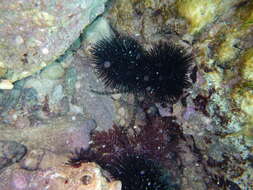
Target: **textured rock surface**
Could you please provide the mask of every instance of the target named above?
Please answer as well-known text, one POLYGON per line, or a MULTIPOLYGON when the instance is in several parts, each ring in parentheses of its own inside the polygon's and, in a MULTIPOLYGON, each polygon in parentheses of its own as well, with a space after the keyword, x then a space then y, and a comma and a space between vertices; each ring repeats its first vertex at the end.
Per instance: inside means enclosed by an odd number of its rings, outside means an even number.
MULTIPOLYGON (((51 166, 46 168, 35 171, 30 171, 17 168, 13 167, 12 171, 5 171, 4 175, 0 175, 1 182, 0 186, 1 190, 64 190, 62 189, 70 190, 121 190, 121 181, 112 180, 108 181, 108 176, 104 176, 104 172, 97 164, 93 163, 84 163, 79 167, 72 167, 63 163, 55 165, 51 164, 51 166)), ((58 159, 59 162, 61 161, 58 159)))
POLYGON ((78 54, 69 56, 62 62, 56 62, 45 68, 44 68, 42 72, 25 79, 16 82, 14 88, 11 90, 0 91, 0 117, 4 118, 0 122, 11 125, 16 128, 23 128, 36 125, 36 123, 40 123, 54 117, 69 115, 74 118, 79 117, 78 115, 88 118, 93 119, 97 122, 99 128, 106 129, 111 127, 115 118, 115 110, 112 99, 110 97, 97 95, 90 91, 90 87, 99 90, 104 90, 101 82, 99 83, 92 67, 90 59, 79 50, 78 54))
POLYGON ((0 131, 1 129, 0 139, 5 140, 15 140, 21 142, 27 146, 28 150, 40 148, 60 153, 65 152, 70 152, 76 149, 83 148, 87 148, 89 143, 89 135, 90 131, 96 127, 96 123, 91 120, 84 120, 84 118, 74 118, 70 117, 68 118, 64 117, 66 118, 62 118, 52 119, 44 124, 40 124, 35 127, 27 127, 23 129, 18 129, 2 126, 1 125, 0 131))
POLYGON ((78 56, 73 57, 67 62, 55 63, 44 69, 41 73, 20 81, 16 84, 12 90, 0 92, 0 115, 3 119, 0 121, 18 128, 23 128, 35 125, 38 123, 48 120, 53 117, 64 116, 64 115, 73 116, 73 118, 80 117, 94 119, 97 123, 99 128, 103 129, 107 129, 111 127, 115 118, 115 110, 112 99, 110 97, 97 95, 90 91, 90 87, 99 90, 103 90, 102 84, 98 82, 94 70, 91 66, 91 61, 86 57, 82 57, 78 56), (60 73, 62 74, 58 77, 53 79, 47 76, 54 73, 60 73), (72 67, 67 65, 72 64, 72 67), (57 68, 61 71, 59 72, 58 72, 57 68))
MULTIPOLYGON (((44 1, 40 0, 36 1, 31 0, 27 1, 18 1, 12 0, 7 2, 0 2, 0 78, 5 78, 12 82, 23 78, 29 76, 43 68, 60 56, 78 37, 84 28, 94 20, 99 15, 104 12, 104 6, 107 0, 77 0, 73 1, 63 0, 52 1, 48 0, 44 1)), ((5 88, 11 88, 6 81, 0 81, 0 87, 5 88)))
POLYGON ((27 152, 27 148, 25 146, 14 141, 6 140, 0 140, 0 170, 12 164, 21 160, 26 153, 27 152))

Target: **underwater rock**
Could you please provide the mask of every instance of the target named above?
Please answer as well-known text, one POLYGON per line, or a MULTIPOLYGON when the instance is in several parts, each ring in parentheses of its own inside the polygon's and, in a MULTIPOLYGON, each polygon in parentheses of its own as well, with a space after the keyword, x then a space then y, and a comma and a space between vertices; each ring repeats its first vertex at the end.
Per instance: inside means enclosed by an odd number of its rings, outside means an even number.
POLYGON ((107 19, 103 17, 100 17, 97 19, 85 30, 84 35, 85 40, 83 42, 84 47, 88 47, 87 49, 92 46, 92 44, 96 43, 97 41, 102 39, 102 38, 111 36, 112 35, 112 31, 109 24, 107 19))
POLYGON ((1 80, 0 83, 0 89, 3 89, 8 90, 12 89, 14 85, 8 80, 1 80))
POLYGON ((0 121, 2 122, 9 123, 14 125, 18 128, 22 128, 31 125, 29 124, 28 115, 26 114, 22 115, 21 113, 27 112, 25 113, 31 112, 38 105, 38 101, 37 92, 34 88, 23 88, 23 83, 24 81, 20 80, 22 81, 17 82, 12 90, 8 90, 0 91, 0 115, 4 118, 0 121), (22 85, 18 84, 22 82, 22 85))
POLYGON ((42 161, 44 154, 45 156, 45 151, 41 149, 35 149, 30 151, 29 151, 23 160, 19 163, 21 168, 31 171, 38 169, 41 161, 42 161))
POLYGON ((75 91, 75 86, 77 79, 77 72, 75 68, 74 67, 70 67, 68 68, 67 68, 64 78, 64 85, 65 89, 64 87, 65 93, 66 95, 73 96, 75 91))
POLYGON ((65 141, 64 146, 65 146, 67 150, 71 150, 83 148, 88 146, 89 140, 89 132, 96 128, 96 122, 93 120, 86 120, 85 122, 80 125, 80 126, 75 128, 73 127, 68 129, 61 135, 65 141))
MULTIPOLYGON (((29 119, 28 118, 24 116, 25 117, 19 116, 18 115, 16 120, 15 121, 15 125, 14 123, 15 128, 20 129, 21 129, 25 128, 30 127, 31 123, 29 119)), ((14 117, 15 119, 15 116, 14 117)))
POLYGON ((59 84, 60 85, 55 86, 52 93, 52 100, 51 98, 52 104, 56 104, 57 103, 61 100, 62 100, 62 99, 64 95, 64 91, 63 93, 64 89, 63 91, 63 86, 59 84))
POLYGON ((52 64, 46 67, 47 68, 43 70, 40 75, 41 77, 46 79, 55 80, 60 78, 63 77, 63 76, 65 72, 64 73, 64 68, 60 65, 62 64, 53 63, 55 64, 52 64))
POLYGON ((23 78, 29 76, 43 68, 49 64, 62 54, 79 36, 83 29, 93 21, 96 17, 104 12, 106 0, 89 0, 75 1, 59 0, 52 2, 48 0, 44 1, 16 1, 12 0, 0 5, 1 19, 0 36, 1 40, 0 45, 0 77, 8 79, 10 82, 14 82, 23 78))
POLYGON ((24 87, 27 88, 32 88, 37 91, 36 92, 38 96, 38 99, 41 103, 46 95, 50 95, 53 90, 54 86, 57 86, 59 82, 56 80, 52 80, 45 78, 41 78, 40 75, 35 75, 28 79, 27 79, 24 87))
POLYGON ((23 87, 22 92, 20 99, 20 104, 23 106, 30 107, 35 106, 38 102, 38 96, 37 91, 33 88, 24 88, 23 87))
POLYGON ((22 90, 24 83, 23 81, 20 81, 16 83, 15 88, 11 89, 13 90, 8 90, 0 91, 0 113, 5 112, 12 108, 15 108, 19 102, 22 91, 22 90))
MULTIPOLYGON (((75 96, 78 103, 74 103, 79 107, 82 107, 83 114, 95 120, 99 129, 107 129, 111 128, 115 119, 115 108, 113 104, 113 101, 110 96, 99 95, 95 93, 91 92, 91 88, 103 92, 104 88, 102 84, 97 78, 92 67, 90 66, 91 62, 87 57, 82 59, 78 58, 74 61, 76 64, 76 68, 78 71, 78 79, 75 86, 75 96)), ((70 108, 73 109, 74 107, 70 108)))
POLYGON ((90 131, 96 127, 96 123, 92 120, 86 120, 82 117, 74 117, 60 117, 53 119, 49 120, 45 123, 39 123, 32 127, 26 127, 22 129, 19 129, 8 126, 1 127, 0 139, 5 140, 11 140, 20 141, 24 142, 29 150, 34 149, 44 149, 59 153, 64 152, 69 152, 77 148, 87 148, 89 144, 90 136, 90 131))
POLYGON ((26 153, 27 152, 27 148, 25 146, 14 141, 2 140, 0 140, 0 170, 12 164, 21 160, 26 153))
POLYGON ((5 177, 1 176, 0 175, 0 179, 4 181, 0 185, 1 190, 64 190, 121 190, 121 182, 113 179, 110 176, 106 175, 105 176, 106 172, 100 168, 101 167, 95 163, 90 162, 86 163, 82 163, 79 167, 73 167, 69 165, 63 163, 56 165, 52 165, 49 167, 44 169, 40 169, 36 171, 30 171, 18 168, 6 172, 5 177))

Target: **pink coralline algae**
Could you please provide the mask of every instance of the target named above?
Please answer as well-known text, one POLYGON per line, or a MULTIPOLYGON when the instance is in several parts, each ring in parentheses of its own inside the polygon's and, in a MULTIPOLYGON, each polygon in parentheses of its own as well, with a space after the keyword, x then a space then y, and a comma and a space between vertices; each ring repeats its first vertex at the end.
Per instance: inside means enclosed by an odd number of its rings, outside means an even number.
POLYGON ((28 176, 24 173, 20 172, 15 172, 14 174, 13 172, 12 179, 12 188, 16 190, 26 190, 29 182, 28 180, 28 176))
POLYGON ((0 190, 121 190, 121 186, 122 186, 120 181, 113 180, 108 176, 103 175, 105 172, 96 164, 92 162, 86 162, 88 163, 83 163, 78 167, 74 167, 64 164, 58 167, 54 167, 42 170, 35 171, 31 172, 22 170, 21 169, 17 169, 12 172, 12 179, 9 185, 0 190))

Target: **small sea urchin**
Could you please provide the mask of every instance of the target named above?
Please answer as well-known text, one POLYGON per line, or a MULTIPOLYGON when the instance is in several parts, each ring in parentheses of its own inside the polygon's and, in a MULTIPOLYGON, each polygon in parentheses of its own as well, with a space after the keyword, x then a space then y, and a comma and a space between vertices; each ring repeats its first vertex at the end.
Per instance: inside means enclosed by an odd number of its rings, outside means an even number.
POLYGON ((117 90, 120 92, 125 92, 137 94, 147 95, 156 101, 168 101, 173 102, 178 99, 183 92, 184 89, 190 87, 189 76, 188 76, 193 56, 187 53, 183 48, 167 43, 159 43, 148 51, 144 50, 134 38, 119 35, 108 38, 105 38, 97 42, 93 47, 91 51, 96 68, 100 78, 103 80, 106 86, 117 90))

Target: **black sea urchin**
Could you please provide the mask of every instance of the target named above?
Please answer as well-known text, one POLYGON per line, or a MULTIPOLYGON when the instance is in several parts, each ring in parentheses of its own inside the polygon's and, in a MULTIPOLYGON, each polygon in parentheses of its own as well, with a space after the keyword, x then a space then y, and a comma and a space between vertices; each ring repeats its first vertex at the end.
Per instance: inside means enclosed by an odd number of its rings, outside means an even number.
POLYGON ((189 75, 189 71, 193 59, 192 55, 187 53, 183 48, 167 43, 161 42, 150 49, 146 58, 147 65, 148 71, 147 69, 145 77, 149 80, 146 80, 146 84, 147 88, 146 89, 152 96, 155 100, 160 101, 168 101, 173 102, 179 98, 183 93, 183 89, 190 87, 189 75))
POLYGON ((96 68, 100 78, 103 80, 106 86, 118 90, 118 92, 126 92, 130 93, 147 95, 156 101, 160 102, 163 101, 168 101, 173 102, 178 99, 183 92, 184 89, 190 87, 189 76, 189 69, 193 58, 191 54, 187 54, 183 48, 167 43, 159 43, 152 48, 147 52, 139 45, 137 41, 130 37, 122 36, 118 35, 109 38, 105 38, 97 42, 93 47, 91 51, 96 68))
POLYGON ((177 187, 174 185, 172 185, 171 180, 167 172, 165 172, 161 166, 156 161, 146 158, 141 155, 130 155, 126 154, 120 158, 112 165, 107 168, 107 169, 114 177, 122 182, 122 190, 173 190, 177 187))
POLYGON ((143 86, 144 85, 139 79, 143 74, 143 67, 146 65, 143 63, 144 59, 144 52, 143 48, 139 45, 137 41, 130 37, 124 36, 119 35, 105 38, 99 41, 95 44, 91 50, 93 57, 93 61, 95 65, 98 75, 104 82, 106 86, 119 91, 120 92, 126 92, 133 93, 142 92, 143 86))
POLYGON ((68 163, 74 167, 79 167, 82 162, 95 162, 98 164, 104 169, 109 172, 112 177, 122 182, 122 190, 174 190, 179 189, 179 185, 174 182, 173 178, 166 169, 162 167, 160 163, 143 155, 136 154, 132 152, 123 154, 112 159, 108 162, 105 162, 105 160, 101 159, 103 156, 96 153, 92 153, 91 154, 92 150, 80 150, 80 152, 77 151, 74 153, 74 157, 71 158, 68 163))

